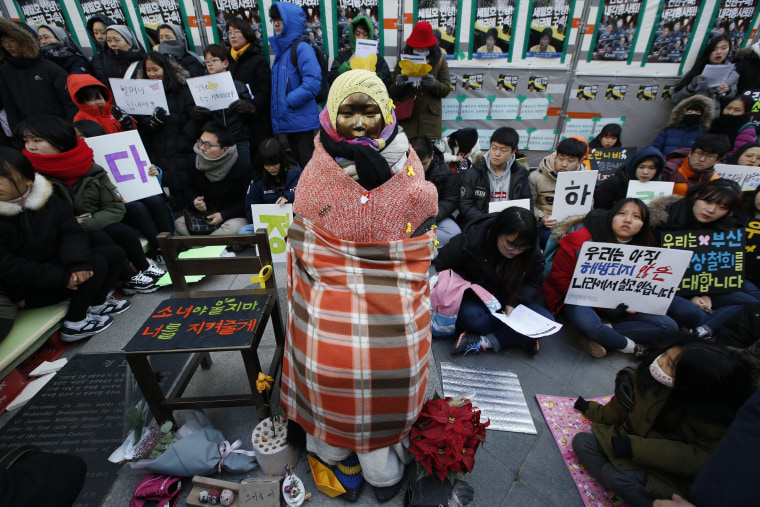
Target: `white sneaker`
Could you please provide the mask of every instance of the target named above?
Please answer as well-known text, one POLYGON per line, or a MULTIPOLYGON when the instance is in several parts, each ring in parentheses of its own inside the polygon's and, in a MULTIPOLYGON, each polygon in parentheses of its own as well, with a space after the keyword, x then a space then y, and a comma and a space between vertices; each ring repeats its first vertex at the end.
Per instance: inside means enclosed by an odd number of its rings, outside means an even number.
POLYGON ((123 293, 128 295, 138 293, 152 293, 160 288, 155 283, 155 279, 141 272, 133 276, 129 281, 124 283, 122 289, 123 293))
POLYGON ((155 280, 159 279, 167 272, 158 266, 152 259, 148 259, 149 267, 145 270, 141 272, 141 273, 150 277, 155 280))
POLYGON ((90 337, 105 330, 113 323, 113 319, 108 316, 102 316, 88 313, 85 320, 84 324, 78 325, 69 321, 64 321, 60 339, 64 342, 73 342, 90 337))

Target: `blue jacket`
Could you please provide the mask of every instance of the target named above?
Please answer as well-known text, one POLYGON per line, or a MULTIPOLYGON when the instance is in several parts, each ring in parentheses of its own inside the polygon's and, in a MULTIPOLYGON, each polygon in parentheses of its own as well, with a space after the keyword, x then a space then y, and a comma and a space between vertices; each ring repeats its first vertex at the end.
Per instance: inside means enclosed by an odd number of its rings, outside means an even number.
POLYGON ((295 160, 291 159, 290 166, 285 172, 285 185, 281 188, 271 185, 267 179, 263 177, 251 182, 248 189, 245 201, 245 212, 249 221, 252 221, 252 216, 251 205, 256 204, 275 204, 279 197, 285 197, 289 203, 294 203, 295 192, 302 170, 300 166, 295 160))
POLYGON ((275 60, 272 67, 272 83, 271 102, 272 124, 274 134, 302 132, 319 128, 318 107, 315 99, 321 88, 322 71, 314 49, 308 44, 299 44, 297 50, 298 69, 292 65, 290 54, 291 45, 300 41, 306 16, 300 6, 287 2, 275 2, 283 22, 282 33, 268 38, 275 54, 275 60))

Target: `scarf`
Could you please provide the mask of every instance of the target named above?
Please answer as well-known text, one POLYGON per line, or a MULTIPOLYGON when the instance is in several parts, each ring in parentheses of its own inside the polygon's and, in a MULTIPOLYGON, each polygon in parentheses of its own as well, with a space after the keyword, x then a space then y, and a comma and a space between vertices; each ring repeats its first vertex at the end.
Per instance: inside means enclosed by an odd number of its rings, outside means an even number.
POLYGON ((178 59, 185 55, 186 50, 185 46, 183 42, 179 40, 169 40, 165 41, 161 41, 159 45, 159 52, 166 55, 178 59))
POLYGON ((196 169, 204 173, 206 177, 210 182, 215 183, 223 180, 228 175, 238 158, 238 154, 236 145, 229 146, 226 152, 220 157, 215 159, 211 159, 205 156, 200 150, 196 143, 194 150, 197 155, 196 160, 196 169))
POLYGON ((230 48, 230 53, 232 57, 235 61, 238 61, 239 57, 249 48, 251 44, 249 43, 248 43, 239 50, 233 49, 235 48, 230 48))
POLYGON ((76 147, 68 151, 52 155, 40 155, 31 153, 24 148, 23 153, 27 158, 35 169, 44 175, 63 181, 69 187, 73 186, 77 180, 90 171, 93 165, 93 150, 82 139, 78 139, 76 147))

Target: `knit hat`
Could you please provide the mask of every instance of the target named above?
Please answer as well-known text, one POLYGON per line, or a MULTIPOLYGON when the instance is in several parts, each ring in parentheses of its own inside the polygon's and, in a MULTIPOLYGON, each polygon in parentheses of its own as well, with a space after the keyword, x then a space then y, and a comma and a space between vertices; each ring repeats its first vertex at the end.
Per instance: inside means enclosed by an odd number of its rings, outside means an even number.
POLYGON ((426 21, 418 21, 413 27, 412 33, 406 42, 410 47, 419 49, 431 47, 437 45, 438 41, 435 37, 431 24, 426 21))
POLYGON ((353 93, 363 93, 369 96, 380 108, 386 125, 391 124, 393 120, 388 92, 384 83, 375 73, 364 69, 357 69, 342 73, 333 83, 330 88, 326 105, 331 123, 335 127, 337 120, 338 110, 343 101, 353 93))

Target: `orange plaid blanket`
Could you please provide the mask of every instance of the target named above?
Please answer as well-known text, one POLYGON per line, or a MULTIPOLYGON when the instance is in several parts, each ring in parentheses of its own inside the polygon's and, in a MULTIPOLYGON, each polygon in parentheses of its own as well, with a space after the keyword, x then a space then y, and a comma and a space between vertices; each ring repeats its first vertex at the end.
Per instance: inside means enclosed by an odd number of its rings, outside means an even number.
POLYGON ((431 337, 428 272, 433 252, 433 233, 398 241, 359 243, 337 239, 307 219, 296 215, 288 233, 288 329, 282 377, 281 400, 289 419, 296 421, 311 435, 334 446, 367 452, 397 443, 406 435, 418 415, 425 398, 431 337))

